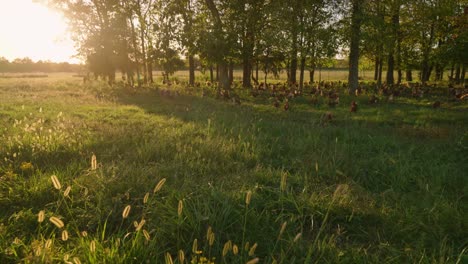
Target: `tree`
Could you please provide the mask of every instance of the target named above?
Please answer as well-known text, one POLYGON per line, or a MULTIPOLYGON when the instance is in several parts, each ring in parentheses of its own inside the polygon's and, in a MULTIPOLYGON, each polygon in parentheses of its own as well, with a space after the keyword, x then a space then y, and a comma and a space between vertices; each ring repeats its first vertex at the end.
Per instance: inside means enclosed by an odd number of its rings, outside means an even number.
POLYGON ((348 79, 349 87, 349 93, 354 94, 359 84, 358 76, 359 70, 359 54, 360 50, 359 46, 360 42, 361 26, 363 14, 363 9, 364 1, 358 0, 351 0, 351 17, 350 44, 349 67, 349 75, 348 79))

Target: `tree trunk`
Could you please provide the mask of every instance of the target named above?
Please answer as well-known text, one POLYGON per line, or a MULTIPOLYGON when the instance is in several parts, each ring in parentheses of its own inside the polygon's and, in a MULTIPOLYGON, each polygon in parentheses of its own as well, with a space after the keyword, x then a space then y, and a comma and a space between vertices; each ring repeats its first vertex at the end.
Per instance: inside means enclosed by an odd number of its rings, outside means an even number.
POLYGON ((437 65, 436 63, 435 70, 435 75, 436 81, 441 81, 443 77, 443 72, 444 68, 439 62, 437 65))
POLYGON ((255 72, 256 70, 255 75, 255 77, 258 83, 259 75, 259 63, 257 59, 256 66, 255 72))
POLYGON ((229 70, 228 74, 229 80, 229 84, 232 85, 234 80, 234 75, 233 77, 234 71, 234 63, 231 61, 230 60, 229 66, 229 70))
POLYGON ((216 81, 219 82, 220 68, 219 64, 217 64, 216 67, 216 81))
MULTIPOLYGON (((426 43, 423 52, 423 57, 421 71, 421 80, 424 85, 428 80, 429 80, 432 69, 430 68, 432 68, 429 63, 429 55, 434 36, 434 32, 435 28, 434 22, 433 22, 430 27, 430 33, 428 43, 426 43)), ((424 35, 423 38, 425 37, 424 35)))
POLYGON ((379 60, 379 67, 378 72, 377 85, 380 87, 382 85, 382 81, 383 65, 383 60, 381 57, 379 60))
POLYGON ((412 71, 410 70, 406 70, 406 78, 405 78, 407 82, 412 82, 413 80, 412 75, 412 71))
POLYGON ((195 63, 193 54, 190 53, 188 57, 189 63, 189 86, 194 86, 195 82, 195 63))
POLYGON ((402 38, 400 28, 400 21, 399 23, 400 17, 400 3, 401 2, 397 1, 398 6, 394 17, 393 16, 393 21, 395 28, 397 45, 396 50, 396 59, 397 79, 397 84, 401 84, 402 79, 401 60, 401 46, 402 38))
POLYGON ((314 82, 314 78, 315 70, 313 67, 310 71, 309 69, 309 75, 310 83, 312 84, 314 82))
POLYGON ((393 85, 394 83, 394 58, 393 54, 389 54, 388 59, 387 73, 386 80, 387 85, 393 85))
POLYGON ((225 62, 221 62, 218 64, 219 74, 219 86, 217 87, 224 89, 224 90, 228 90, 230 89, 229 74, 229 67, 227 63, 225 62))
POLYGON ((138 55, 138 46, 136 40, 136 36, 135 27, 132 19, 129 19, 131 27, 132 35, 132 40, 134 52, 134 56, 136 60, 136 65, 137 83, 138 87, 142 86, 141 85, 140 79, 140 66, 138 60, 139 56, 138 55))
POLYGON ((213 85, 214 81, 214 75, 213 70, 214 72, 213 67, 213 65, 210 65, 210 81, 213 85))
MULTIPOLYGON (((296 77, 297 67, 297 55, 291 59, 290 72, 290 83, 296 83, 297 81, 296 77)), ((295 53, 297 54, 297 50, 293 50, 292 54, 295 53)))
POLYGON ((146 50, 145 46, 144 33, 143 29, 141 29, 140 37, 142 54, 143 66, 144 79, 144 83, 147 84, 148 82, 148 78, 147 74, 148 70, 148 67, 147 62, 148 64, 146 50))
POLYGON ((464 63, 462 68, 461 75, 461 83, 465 84, 466 68, 464 63))
POLYGON ((243 61, 243 87, 246 88, 250 88, 251 86, 251 76, 252 72, 250 59, 248 57, 244 56, 243 61))
POLYGON ((349 94, 355 94, 355 90, 358 88, 359 82, 358 78, 359 70, 359 45, 360 39, 362 14, 361 13, 361 0, 353 0, 352 3, 351 33, 350 53, 349 58, 349 77, 348 75, 349 91, 348 89, 349 94))
POLYGON ((378 79, 379 71, 380 61, 379 56, 376 56, 375 60, 374 73, 374 81, 377 81, 378 79))
POLYGON ((460 64, 457 64, 455 72, 455 83, 458 84, 460 83, 461 67, 460 64))
POLYGON ((302 92, 303 89, 304 79, 304 75, 306 59, 307 58, 303 57, 301 59, 300 69, 300 73, 299 88, 302 92))
POLYGON ((452 63, 449 77, 449 81, 452 82, 453 81, 454 73, 454 63, 452 63))
POLYGON ((150 83, 154 83, 153 74, 153 65, 151 60, 149 60, 148 63, 148 78, 150 83))

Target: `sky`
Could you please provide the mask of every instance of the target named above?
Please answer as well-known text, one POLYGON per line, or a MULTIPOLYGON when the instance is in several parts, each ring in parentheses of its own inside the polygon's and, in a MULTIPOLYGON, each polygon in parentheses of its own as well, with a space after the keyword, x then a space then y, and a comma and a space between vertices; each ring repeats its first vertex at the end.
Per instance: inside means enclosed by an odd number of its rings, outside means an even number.
POLYGON ((11 61, 17 58, 30 57, 33 61, 44 60, 49 60, 55 62, 62 62, 79 63, 79 60, 73 57, 76 53, 73 43, 68 35, 66 22, 60 14, 48 9, 46 6, 36 3, 32 0, 0 0, 0 57, 4 57, 11 61))

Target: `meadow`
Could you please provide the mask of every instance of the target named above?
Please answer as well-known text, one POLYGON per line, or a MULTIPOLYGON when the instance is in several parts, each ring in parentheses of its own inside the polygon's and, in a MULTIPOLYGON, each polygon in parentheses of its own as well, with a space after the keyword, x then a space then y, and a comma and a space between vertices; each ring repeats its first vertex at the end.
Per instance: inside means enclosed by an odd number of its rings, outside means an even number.
POLYGON ((236 88, 242 104, 218 99, 210 88, 186 90, 184 85, 167 87, 160 82, 150 87, 129 89, 122 85, 109 86, 101 81, 83 85, 82 79, 61 74, 43 78, 0 78, 0 263, 311 263, 468 263, 468 103, 447 97, 446 88, 435 87, 433 92, 421 98, 398 97, 390 101, 383 97, 375 104, 368 104, 369 94, 352 97, 342 95, 336 108, 323 103, 310 104, 310 94, 290 99, 290 109, 275 108, 267 94, 251 97, 249 91, 236 88), (352 114, 348 108, 353 99, 358 102, 358 111, 352 114), (432 107, 435 100, 442 102, 440 108, 432 107), (324 119, 328 112, 334 117, 324 119))

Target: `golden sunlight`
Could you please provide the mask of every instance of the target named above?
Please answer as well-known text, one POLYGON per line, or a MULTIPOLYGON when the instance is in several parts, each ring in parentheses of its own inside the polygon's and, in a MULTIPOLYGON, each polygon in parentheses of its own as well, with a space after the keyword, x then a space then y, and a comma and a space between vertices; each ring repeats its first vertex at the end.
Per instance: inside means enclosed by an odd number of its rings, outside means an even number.
POLYGON ((77 63, 80 61, 72 56, 77 54, 67 31, 66 23, 61 15, 32 0, 0 0, 0 57, 4 57, 11 61, 17 58, 28 57, 35 61, 40 60, 48 60, 56 62, 68 62, 77 63))

